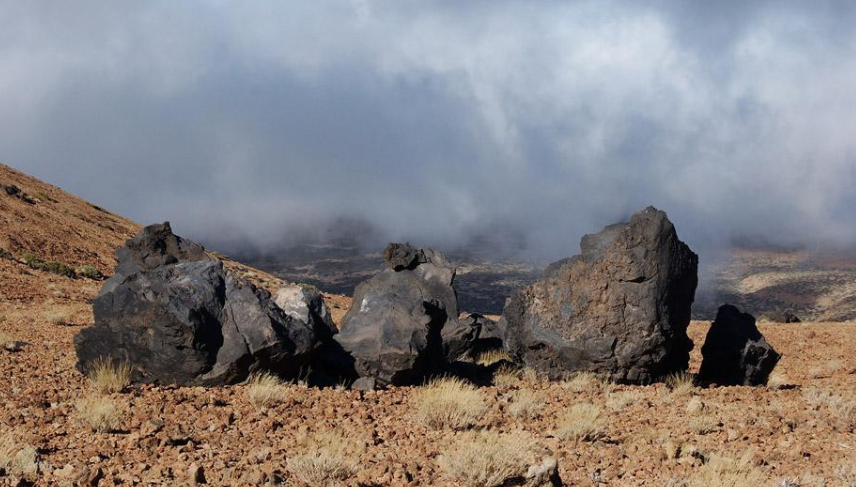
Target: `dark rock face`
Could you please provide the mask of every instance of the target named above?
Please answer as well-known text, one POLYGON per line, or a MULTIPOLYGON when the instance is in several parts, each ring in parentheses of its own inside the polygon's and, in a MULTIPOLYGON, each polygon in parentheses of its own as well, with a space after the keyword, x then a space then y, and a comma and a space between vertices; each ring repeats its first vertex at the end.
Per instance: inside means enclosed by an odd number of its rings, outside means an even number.
POLYGON ((484 351, 502 348, 502 333, 497 322, 491 320, 482 315, 474 313, 459 320, 451 320, 447 323, 442 332, 442 337, 445 357, 449 363, 457 361, 471 361, 484 351))
POLYGON ((455 275, 455 267, 441 254, 430 249, 412 247, 408 244, 390 244, 384 253, 388 266, 368 281, 357 286, 351 308, 342 320, 340 333, 334 339, 345 353, 352 357, 353 367, 357 377, 375 377, 379 386, 418 383, 427 373, 441 369, 445 362, 442 340, 442 332, 448 323, 455 322, 459 313, 456 294, 452 285, 455 275))
POLYGON ((698 377, 701 382, 723 385, 745 385, 750 386, 766 384, 770 374, 780 359, 780 355, 769 345, 756 327, 755 319, 751 314, 741 312, 735 307, 727 304, 720 307, 715 320, 711 326, 701 350, 703 358, 698 377))
POLYGON ((272 301, 269 293, 225 272, 221 262, 207 255, 201 246, 174 235, 168 223, 148 227, 117 251, 118 264, 115 275, 106 282, 93 303, 95 325, 82 330, 75 338, 79 370, 86 371, 89 363, 101 356, 128 362, 133 366, 135 381, 210 385, 234 383, 243 380, 254 370, 264 369, 285 375, 297 374, 313 355, 325 331, 322 324, 307 323, 288 315, 272 301))
POLYGON ((508 351, 527 365, 552 377, 558 377, 568 372, 588 370, 621 382, 648 383, 672 372, 687 369, 692 343, 686 334, 697 282, 698 258, 678 237, 674 228, 664 212, 651 207, 633 215, 630 221, 609 226, 601 232, 583 237, 581 244, 582 254, 562 261, 549 267, 541 280, 515 293, 507 303, 499 326, 505 327, 504 344, 508 351))

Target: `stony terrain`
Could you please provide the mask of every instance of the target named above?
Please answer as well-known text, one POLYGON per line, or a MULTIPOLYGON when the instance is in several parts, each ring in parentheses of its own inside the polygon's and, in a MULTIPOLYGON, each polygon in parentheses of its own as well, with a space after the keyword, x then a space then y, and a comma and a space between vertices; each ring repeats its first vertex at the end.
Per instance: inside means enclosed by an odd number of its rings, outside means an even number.
MULTIPOLYGON (((317 434, 333 431, 348 440, 341 454, 351 459, 354 468, 345 485, 457 485, 440 465, 443 456, 452 457, 455 444, 471 430, 498 432, 506 439, 523 430, 535 440, 529 447, 534 458, 554 454, 566 485, 715 485, 694 483, 707 479, 720 457, 738 458, 748 451, 751 459, 742 478, 759 478, 730 485, 851 486, 856 480, 856 322, 838 323, 758 324, 767 341, 783 356, 774 374, 778 387, 667 388, 663 383, 650 386, 615 386, 581 379, 549 382, 528 375, 476 390, 486 409, 472 424, 457 431, 450 427, 430 428, 420 415, 420 388, 404 387, 375 392, 308 388, 296 383, 287 387, 280 401, 266 407, 250 403, 245 385, 211 388, 136 386, 108 395, 121 411, 120 425, 110 432, 94 433, 75 406, 81 399, 95 395, 93 387, 75 368, 73 338, 82 327, 93 324, 91 302, 102 282, 85 277, 72 278, 33 268, 18 259, 0 258, 0 332, 3 343, 27 342, 16 351, 0 348, 0 436, 13 437, 17 447, 33 446, 39 469, 32 479, 36 485, 183 485, 201 482, 211 485, 299 485, 292 460, 317 448, 317 434), (561 433, 561 425, 572 406, 580 402, 593 403, 604 413, 592 436, 576 441, 561 433)), ((13 183, 33 198, 35 205, 0 191, 0 246, 14 254, 27 251, 74 267, 89 264, 108 274, 113 268, 112 250, 139 229, 134 223, 95 208, 54 188, 0 166, 0 184, 13 183), (56 201, 41 199, 40 191, 56 201)), ((688 331, 696 346, 691 355, 690 372, 699 370, 699 349, 710 323, 696 320, 688 331)), ((326 296, 337 321, 349 306, 348 298, 326 296)), ((273 286, 279 281, 263 273, 233 264, 239 270, 273 286)), ((0 486, 12 483, 11 476, 0 476, 0 486)))

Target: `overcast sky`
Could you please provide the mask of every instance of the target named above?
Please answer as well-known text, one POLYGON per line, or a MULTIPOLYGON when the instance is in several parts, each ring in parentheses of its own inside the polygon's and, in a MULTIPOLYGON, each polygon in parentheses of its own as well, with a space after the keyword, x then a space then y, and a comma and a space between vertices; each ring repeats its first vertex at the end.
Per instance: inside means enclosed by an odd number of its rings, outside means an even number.
POLYGON ((340 217, 371 223, 380 239, 404 239, 448 248, 477 235, 526 243, 527 252, 558 257, 576 252, 579 237, 651 204, 667 211, 684 239, 697 248, 747 236, 779 241, 852 243, 856 235, 856 1, 502 1, 211 1, 26 1, 0 0, 0 160, 144 224, 169 219, 177 231, 217 247, 245 241, 272 249, 308 231, 320 234, 340 217))

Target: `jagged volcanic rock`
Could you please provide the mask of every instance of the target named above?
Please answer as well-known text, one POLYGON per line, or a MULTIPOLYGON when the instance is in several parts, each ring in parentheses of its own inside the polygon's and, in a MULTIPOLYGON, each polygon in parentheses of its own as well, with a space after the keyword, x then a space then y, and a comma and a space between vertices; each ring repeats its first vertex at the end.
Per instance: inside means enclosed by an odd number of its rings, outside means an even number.
POLYGON ((697 282, 698 257, 678 237, 674 227, 664 212, 651 207, 633 215, 630 221, 609 226, 599 233, 582 237, 581 254, 549 266, 542 279, 512 295, 504 310, 500 325, 505 328, 504 343, 509 352, 526 364, 553 377, 576 371, 592 371, 620 382, 647 383, 671 372, 687 369, 692 344, 686 333, 697 282))
POLYGON ((358 376, 376 378, 379 385, 416 383, 428 373, 442 368, 445 362, 442 340, 442 331, 447 323, 456 321, 459 313, 456 294, 452 285, 455 275, 455 267, 441 254, 430 249, 413 247, 408 244, 390 244, 383 253, 389 266, 356 288, 352 306, 342 320, 340 333, 334 338, 343 351, 353 357, 353 367, 358 376))
POLYGON ((723 385, 742 385, 753 386, 766 384, 770 374, 781 357, 766 341, 756 326, 756 320, 751 314, 743 313, 734 306, 726 304, 720 307, 715 320, 711 326, 701 350, 703 357, 698 377, 701 382, 723 385))
POLYGON ((202 246, 174 235, 168 223, 148 226, 117 251, 118 264, 114 275, 104 285, 93 303, 95 325, 83 330, 74 338, 79 370, 86 371, 92 361, 102 357, 131 363, 135 381, 210 385, 234 383, 243 380, 254 370, 263 369, 284 375, 296 375, 308 362, 329 330, 324 323, 308 323, 289 315, 274 303, 269 293, 224 271, 222 263, 206 254, 202 246))

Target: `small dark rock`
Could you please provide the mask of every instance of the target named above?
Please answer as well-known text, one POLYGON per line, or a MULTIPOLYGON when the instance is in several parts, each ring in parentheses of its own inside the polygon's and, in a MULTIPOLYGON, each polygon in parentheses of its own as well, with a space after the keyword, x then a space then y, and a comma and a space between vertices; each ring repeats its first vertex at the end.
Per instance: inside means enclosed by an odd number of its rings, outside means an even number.
POLYGON ((770 374, 780 359, 780 355, 768 344, 756 326, 755 318, 751 314, 741 312, 735 307, 727 304, 720 307, 715 320, 711 326, 701 350, 703 357, 698 377, 701 382, 723 385, 742 385, 753 386, 766 384, 770 374))
POLYGON ((777 309, 767 315, 766 317, 768 321, 779 323, 801 323, 801 320, 796 314, 789 310, 785 310, 777 309))

